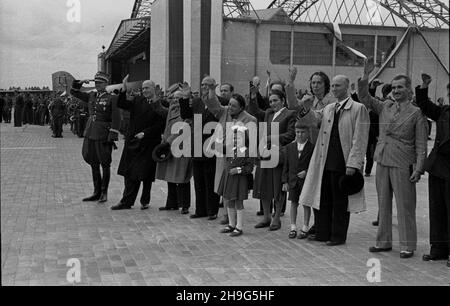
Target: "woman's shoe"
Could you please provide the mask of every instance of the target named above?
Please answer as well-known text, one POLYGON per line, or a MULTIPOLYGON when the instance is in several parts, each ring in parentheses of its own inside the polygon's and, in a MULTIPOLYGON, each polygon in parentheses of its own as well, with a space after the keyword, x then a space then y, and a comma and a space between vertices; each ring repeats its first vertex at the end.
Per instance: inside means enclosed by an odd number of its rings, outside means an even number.
POLYGON ((235 229, 235 228, 229 225, 228 226, 220 231, 220 233, 232 233, 235 229))
POLYGON ((413 251, 401 251, 400 254, 400 258, 403 258, 404 259, 413 257, 414 253, 413 251))
POLYGON ((308 232, 306 232, 302 230, 301 229, 300 233, 299 233, 297 238, 300 239, 306 239, 308 236, 308 232))
POLYGON ((295 230, 291 230, 289 234, 289 238, 292 239, 296 238, 297 234, 297 231, 295 230))
POLYGON ((239 229, 235 228, 234 230, 230 235, 230 237, 237 237, 242 235, 243 233, 243 231, 239 229))
POLYGON ((269 226, 269 231, 276 231, 280 229, 281 227, 281 221, 280 224, 275 224, 275 225, 273 224, 269 226))

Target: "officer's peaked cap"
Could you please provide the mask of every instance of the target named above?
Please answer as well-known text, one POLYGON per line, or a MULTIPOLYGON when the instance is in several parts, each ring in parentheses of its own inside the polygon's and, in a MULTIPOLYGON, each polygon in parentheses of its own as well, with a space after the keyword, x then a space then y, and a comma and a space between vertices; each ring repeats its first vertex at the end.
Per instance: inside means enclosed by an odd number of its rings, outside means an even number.
POLYGON ((95 81, 98 82, 104 82, 109 83, 109 75, 106 75, 108 74, 102 72, 98 72, 95 76, 95 81))

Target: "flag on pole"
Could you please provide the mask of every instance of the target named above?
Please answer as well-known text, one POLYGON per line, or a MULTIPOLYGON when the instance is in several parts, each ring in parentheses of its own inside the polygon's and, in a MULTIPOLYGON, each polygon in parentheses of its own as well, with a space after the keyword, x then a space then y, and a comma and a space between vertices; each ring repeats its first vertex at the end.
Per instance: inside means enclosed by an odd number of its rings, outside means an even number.
POLYGON ((352 53, 361 58, 366 59, 367 59, 367 56, 366 56, 362 53, 361 52, 350 47, 346 45, 345 45, 347 49, 351 51, 352 53))
POLYGON ((333 26, 334 34, 336 38, 337 39, 342 42, 343 41, 342 37, 342 33, 340 29, 339 24, 335 22, 334 24, 333 22, 333 26))
POLYGON ((359 51, 352 48, 348 46, 344 43, 341 30, 339 24, 335 22, 334 24, 333 22, 333 29, 334 35, 338 41, 339 41, 351 52, 355 55, 361 58, 365 59, 367 58, 364 54, 359 51))

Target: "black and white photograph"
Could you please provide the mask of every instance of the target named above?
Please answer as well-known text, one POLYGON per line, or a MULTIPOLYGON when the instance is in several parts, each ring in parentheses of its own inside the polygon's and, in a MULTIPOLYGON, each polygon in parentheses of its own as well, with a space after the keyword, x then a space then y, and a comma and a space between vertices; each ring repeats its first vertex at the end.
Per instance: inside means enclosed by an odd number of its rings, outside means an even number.
POLYGON ((276 304, 294 294, 295 287, 324 286, 405 287, 450 285, 450 82, 449 40, 450 12, 447 0, 40 0, 24 1, 0 0, 0 80, 1 286, 146 287, 169 303, 213 304, 232 302, 276 304))

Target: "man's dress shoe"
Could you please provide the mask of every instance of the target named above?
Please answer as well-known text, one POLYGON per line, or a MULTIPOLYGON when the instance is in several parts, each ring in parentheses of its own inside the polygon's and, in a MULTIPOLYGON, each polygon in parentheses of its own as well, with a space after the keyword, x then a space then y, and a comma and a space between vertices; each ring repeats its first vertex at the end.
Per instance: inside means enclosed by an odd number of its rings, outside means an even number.
POLYGON ((255 228, 258 229, 262 228, 266 228, 270 227, 270 223, 271 223, 270 221, 266 222, 263 221, 255 225, 255 228))
POLYGON ((194 214, 190 216, 191 219, 195 219, 202 218, 206 217, 206 216, 194 214))
POLYGON ((97 194, 93 194, 93 195, 82 200, 84 202, 95 202, 99 200, 101 196, 101 194, 99 193, 97 194))
POLYGON ((381 248, 373 246, 369 248, 369 252, 373 253, 382 252, 387 252, 392 251, 392 247, 386 248, 381 248))
POLYGON ((423 261, 432 261, 447 260, 448 258, 448 256, 442 255, 444 256, 439 256, 430 254, 426 254, 424 255, 423 256, 423 261))
POLYGON ((280 229, 281 227, 281 223, 279 224, 273 224, 269 226, 269 231, 276 231, 280 229))
POLYGON ((330 246, 336 246, 345 244, 345 241, 329 241, 325 243, 327 244, 325 245, 330 246))
POLYGON ((131 209, 131 206, 127 205, 123 203, 120 203, 116 205, 111 207, 111 210, 127 210, 131 209))
POLYGON ((161 207, 160 206, 159 211, 165 211, 178 210, 178 208, 172 207, 161 207))

